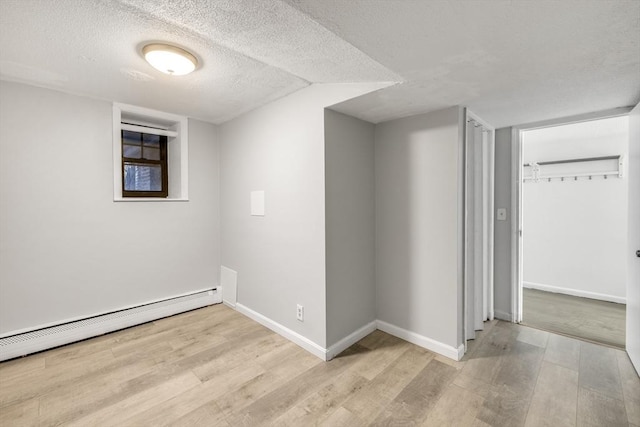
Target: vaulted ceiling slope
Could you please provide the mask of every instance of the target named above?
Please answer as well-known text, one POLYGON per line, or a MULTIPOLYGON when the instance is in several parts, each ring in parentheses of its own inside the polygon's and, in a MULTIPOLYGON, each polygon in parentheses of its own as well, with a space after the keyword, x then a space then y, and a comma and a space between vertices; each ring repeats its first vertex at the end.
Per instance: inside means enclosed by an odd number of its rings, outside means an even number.
POLYGON ((394 82, 398 84, 340 104, 334 109, 374 122, 427 112, 455 105, 465 105, 498 127, 636 104, 640 98, 640 0, 595 0, 529 1, 507 0, 474 1, 448 0, 0 0, 0 79, 29 83, 93 97, 149 107, 220 123, 313 83, 394 82), (143 61, 140 50, 149 41, 169 41, 195 52, 202 65, 192 75, 172 78, 159 73, 143 61))

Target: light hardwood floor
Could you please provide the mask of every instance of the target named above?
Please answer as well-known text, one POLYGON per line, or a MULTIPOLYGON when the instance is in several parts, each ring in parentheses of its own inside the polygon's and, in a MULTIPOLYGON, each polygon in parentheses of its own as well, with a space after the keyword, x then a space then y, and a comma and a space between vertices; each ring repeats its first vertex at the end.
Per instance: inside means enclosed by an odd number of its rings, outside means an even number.
POLYGON ((0 364, 0 426, 63 425, 92 426, 242 426, 275 425, 306 426, 416 425, 439 426, 640 426, 640 381, 624 352, 501 321, 488 322, 461 362, 455 362, 381 332, 374 332, 328 363, 320 360, 267 329, 223 305, 216 305, 0 364))
POLYGON ((523 288, 523 324, 548 331, 624 349, 625 345, 626 321, 626 305, 622 304, 531 289, 523 288))

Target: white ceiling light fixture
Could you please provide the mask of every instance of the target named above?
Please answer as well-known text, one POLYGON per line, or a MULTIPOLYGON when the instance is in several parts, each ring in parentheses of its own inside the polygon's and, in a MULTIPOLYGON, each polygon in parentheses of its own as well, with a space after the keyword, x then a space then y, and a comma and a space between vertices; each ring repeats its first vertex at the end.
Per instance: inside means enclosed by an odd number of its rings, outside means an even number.
POLYGON ((166 44, 158 43, 154 43, 144 46, 142 51, 145 59, 149 64, 158 70, 166 74, 179 76, 188 74, 195 70, 198 63, 197 59, 194 55, 187 51, 178 47, 166 44))

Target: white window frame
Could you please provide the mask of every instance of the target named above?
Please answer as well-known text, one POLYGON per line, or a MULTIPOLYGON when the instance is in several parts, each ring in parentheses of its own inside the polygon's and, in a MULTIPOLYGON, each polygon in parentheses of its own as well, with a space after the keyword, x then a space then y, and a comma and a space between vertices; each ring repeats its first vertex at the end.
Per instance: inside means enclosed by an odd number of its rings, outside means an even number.
POLYGON ((114 182, 114 202, 120 202, 188 201, 188 121, 187 117, 131 105, 118 103, 113 103, 113 160, 114 182), (168 188, 168 197, 122 197, 122 151, 121 132, 123 126, 130 130, 134 127, 139 131, 167 136, 168 188), (128 123, 132 125, 123 125, 123 122, 128 123))

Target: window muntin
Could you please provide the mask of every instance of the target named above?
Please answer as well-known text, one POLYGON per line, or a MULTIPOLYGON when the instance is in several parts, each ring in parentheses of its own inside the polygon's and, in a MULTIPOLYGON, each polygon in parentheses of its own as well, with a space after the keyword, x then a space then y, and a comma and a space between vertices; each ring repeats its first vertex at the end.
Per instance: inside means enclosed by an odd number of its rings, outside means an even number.
POLYGON ((168 193, 167 148, 167 136, 122 130, 121 134, 122 146, 122 197, 159 197, 166 198, 168 193))

